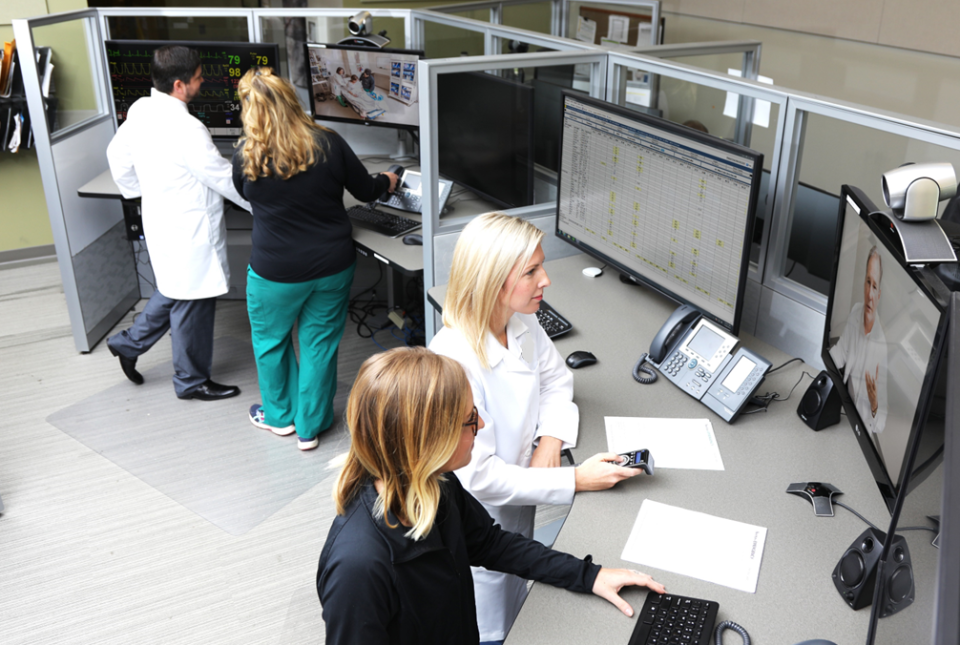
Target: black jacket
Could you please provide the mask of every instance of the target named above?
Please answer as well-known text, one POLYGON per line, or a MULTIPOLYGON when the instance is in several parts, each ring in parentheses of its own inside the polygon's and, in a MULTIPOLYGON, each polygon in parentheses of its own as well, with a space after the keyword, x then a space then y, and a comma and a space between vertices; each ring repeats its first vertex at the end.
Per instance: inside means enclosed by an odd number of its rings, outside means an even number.
POLYGON ((318 135, 326 152, 325 157, 306 170, 283 181, 274 175, 250 182, 242 173, 243 155, 239 148, 233 156, 233 182, 239 193, 252 204, 253 212, 252 249, 249 264, 260 277, 274 282, 299 283, 337 274, 354 264, 356 255, 352 237, 352 227, 343 203, 344 187, 359 201, 368 202, 375 200, 389 189, 389 178, 383 175, 372 177, 359 159, 339 134, 329 131, 318 135))
POLYGON ((479 643, 471 565, 509 573, 583 593, 590 593, 600 567, 592 563, 590 556, 583 560, 553 550, 518 534, 500 530, 479 502, 465 490, 451 472, 441 484, 442 496, 435 525, 427 537, 417 543, 403 536, 407 527, 388 528, 384 520, 372 517, 377 493, 370 481, 350 504, 345 515, 335 518, 320 558, 317 585, 326 625, 327 645, 364 644, 469 645, 479 643))

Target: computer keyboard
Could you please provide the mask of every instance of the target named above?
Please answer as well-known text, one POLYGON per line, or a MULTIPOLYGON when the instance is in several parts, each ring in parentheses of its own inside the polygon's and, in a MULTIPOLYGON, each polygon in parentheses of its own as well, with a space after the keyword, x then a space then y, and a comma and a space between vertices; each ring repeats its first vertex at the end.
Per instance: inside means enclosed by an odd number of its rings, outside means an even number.
POLYGON ((381 211, 365 205, 357 205, 348 209, 347 214, 353 224, 390 237, 398 237, 416 229, 420 227, 421 223, 411 219, 381 211))
POLYGON ((647 597, 628 645, 710 645, 719 607, 717 602, 668 594, 661 595, 650 591, 647 597))
POLYGON ((536 313, 540 325, 551 339, 569 332, 572 328, 571 324, 549 305, 545 301, 541 301, 539 310, 536 313))

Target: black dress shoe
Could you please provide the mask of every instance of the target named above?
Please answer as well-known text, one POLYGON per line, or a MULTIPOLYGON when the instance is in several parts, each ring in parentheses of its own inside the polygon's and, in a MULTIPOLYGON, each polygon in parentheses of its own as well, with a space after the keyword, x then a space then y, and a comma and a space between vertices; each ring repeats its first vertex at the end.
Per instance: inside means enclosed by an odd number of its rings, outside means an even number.
POLYGON ((137 362, 137 358, 128 358, 120 354, 107 343, 108 350, 115 356, 118 357, 123 372, 130 381, 137 385, 142 385, 144 382, 144 378, 135 368, 137 362))
POLYGON ((182 399, 195 399, 203 401, 214 401, 233 397, 239 395, 240 391, 239 387, 223 385, 216 383, 211 380, 207 380, 197 388, 183 395, 178 397, 182 399))

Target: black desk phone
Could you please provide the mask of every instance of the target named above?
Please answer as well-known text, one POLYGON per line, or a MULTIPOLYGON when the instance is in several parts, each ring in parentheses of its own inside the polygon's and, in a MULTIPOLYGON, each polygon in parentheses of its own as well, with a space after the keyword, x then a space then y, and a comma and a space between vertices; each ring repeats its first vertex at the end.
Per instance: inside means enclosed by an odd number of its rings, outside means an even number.
POLYGON ((707 320, 693 307, 684 304, 671 314, 652 342, 648 360, 669 380, 716 413, 727 422, 733 422, 762 383, 771 363, 757 354, 743 347, 733 352, 739 339, 707 320))
MULTIPOLYGON (((421 213, 422 181, 421 172, 403 169, 400 165, 394 165, 386 170, 399 175, 398 185, 393 193, 386 193, 378 200, 380 204, 403 211, 415 213, 421 213)), ((442 212, 448 197, 452 190, 453 182, 440 178, 439 203, 439 211, 442 212)))

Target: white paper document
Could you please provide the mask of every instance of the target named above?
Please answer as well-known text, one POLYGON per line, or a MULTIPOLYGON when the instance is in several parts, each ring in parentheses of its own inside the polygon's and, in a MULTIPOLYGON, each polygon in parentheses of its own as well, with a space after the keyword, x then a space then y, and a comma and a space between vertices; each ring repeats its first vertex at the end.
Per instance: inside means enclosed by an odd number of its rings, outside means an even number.
POLYGON ((711 582, 750 593, 756 592, 759 573, 767 530, 764 528, 660 503, 647 499, 643 503, 622 555, 622 559, 643 565, 711 582))
POLYGON ((584 42, 594 43, 596 35, 597 23, 582 16, 578 18, 578 25, 575 39, 584 42))
POLYGON ((617 43, 627 43, 629 30, 629 16, 611 15, 608 19, 608 32, 606 38, 617 43))
POLYGON ((725 470, 712 425, 708 419, 674 419, 619 417, 604 417, 609 452, 622 453, 647 448, 653 457, 656 469, 665 468, 714 470, 725 470))

